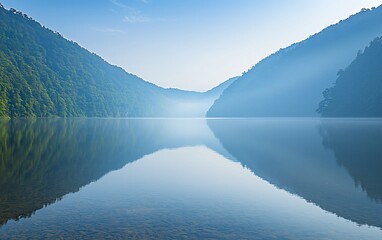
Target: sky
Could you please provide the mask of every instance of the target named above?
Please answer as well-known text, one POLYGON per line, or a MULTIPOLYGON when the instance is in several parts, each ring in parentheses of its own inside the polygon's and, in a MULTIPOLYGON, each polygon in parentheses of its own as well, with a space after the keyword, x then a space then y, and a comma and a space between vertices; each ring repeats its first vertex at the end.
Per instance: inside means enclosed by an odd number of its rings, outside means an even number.
POLYGON ((211 0, 43 0, 0 0, 6 8, 12 7, 20 10, 50 29, 60 32, 64 37, 76 42, 90 51, 96 53, 110 63, 121 67, 145 80, 166 88, 170 87, 188 90, 205 91, 232 77, 240 75, 265 57, 296 42, 303 40, 322 29, 366 8, 376 7, 382 4, 382 0, 211 0))

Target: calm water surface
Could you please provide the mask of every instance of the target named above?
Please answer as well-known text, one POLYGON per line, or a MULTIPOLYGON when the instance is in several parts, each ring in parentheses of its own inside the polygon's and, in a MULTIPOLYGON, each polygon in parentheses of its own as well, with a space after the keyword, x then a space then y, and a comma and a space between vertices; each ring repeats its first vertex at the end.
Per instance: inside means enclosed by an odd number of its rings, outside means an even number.
POLYGON ((382 239, 382 120, 260 119, 215 120, 193 119, 140 120, 136 119, 40 119, 28 120, 0 121, 0 239, 239 239, 382 239))

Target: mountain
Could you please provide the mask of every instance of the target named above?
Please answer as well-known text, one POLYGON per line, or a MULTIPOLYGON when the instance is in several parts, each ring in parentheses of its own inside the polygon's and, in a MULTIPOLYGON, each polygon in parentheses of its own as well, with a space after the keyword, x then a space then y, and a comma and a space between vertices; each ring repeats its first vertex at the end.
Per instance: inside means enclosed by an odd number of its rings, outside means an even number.
POLYGON ((322 98, 322 92, 335 82, 337 72, 341 69, 347 67, 356 56, 358 51, 366 46, 376 37, 382 36, 382 6, 369 10, 365 9, 343 21, 331 26, 301 42, 294 44, 287 48, 282 49, 261 61, 238 79, 224 91, 222 95, 209 110, 207 115, 211 117, 311 117, 318 116, 316 109, 322 98))
POLYGON ((365 49, 363 53, 360 52, 355 60, 343 71, 339 72, 337 80, 334 86, 324 91, 324 99, 320 104, 318 111, 320 113, 325 117, 382 117, 382 38, 377 38, 365 49))
POLYGON ((162 112, 165 116, 172 117, 205 117, 208 110, 212 106, 216 99, 218 99, 224 90, 234 82, 238 77, 234 77, 229 79, 212 89, 208 91, 202 93, 189 91, 185 91, 177 89, 166 89, 165 95, 172 101, 168 104, 166 109, 162 112))
POLYGON ((162 88, 148 82, 116 66, 111 65, 95 54, 91 53, 74 42, 66 40, 58 33, 46 28, 26 15, 14 9, 7 10, 0 4, 0 117, 45 117, 50 116, 73 117, 83 116, 90 117, 193 117, 203 117, 215 99, 210 99, 219 97, 225 84, 210 92, 204 94, 200 93, 162 88), (195 98, 199 98, 198 102, 190 109, 178 103, 179 99, 186 103, 195 98))

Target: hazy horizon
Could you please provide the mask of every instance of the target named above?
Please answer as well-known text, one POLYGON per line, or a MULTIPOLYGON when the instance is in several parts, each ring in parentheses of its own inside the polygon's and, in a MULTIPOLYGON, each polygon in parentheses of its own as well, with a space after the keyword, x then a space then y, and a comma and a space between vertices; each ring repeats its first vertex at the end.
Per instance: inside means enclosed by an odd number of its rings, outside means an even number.
POLYGON ((90 51, 96 53, 110 63, 121 67, 145 80, 166 88, 177 88, 186 90, 203 91, 210 89, 230 78, 239 75, 265 57, 280 49, 302 40, 330 25, 358 12, 363 8, 377 7, 382 4, 382 0, 351 0, 298 2, 294 0, 284 1, 251 1, 247 0, 235 1, 176 1, 168 0, 159 2, 154 0, 99 0, 88 2, 71 0, 63 2, 42 0, 38 1, 20 1, 2 0, 4 6, 22 11, 49 28, 59 32, 65 37, 78 43, 90 51))
POLYGON ((319 239, 382 240, 382 53, 382 0, 54 0, 0 0, 0 239, 293 239, 314 240, 319 239))

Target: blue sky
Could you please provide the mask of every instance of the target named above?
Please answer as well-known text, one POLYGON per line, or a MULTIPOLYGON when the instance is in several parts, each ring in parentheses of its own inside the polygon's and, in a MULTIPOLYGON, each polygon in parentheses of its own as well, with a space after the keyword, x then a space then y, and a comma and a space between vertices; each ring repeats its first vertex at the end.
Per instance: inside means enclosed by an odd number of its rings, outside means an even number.
POLYGON ((109 62, 160 86, 202 91, 209 89, 229 78, 240 74, 265 57, 281 48, 302 40, 326 27, 357 12, 362 8, 368 8, 381 5, 382 0, 246 0, 64 0, 0 0, 7 8, 12 7, 22 11, 46 26, 59 32, 68 39, 75 41, 92 52, 96 53, 109 62))

